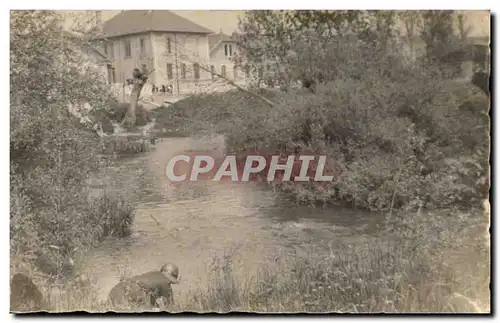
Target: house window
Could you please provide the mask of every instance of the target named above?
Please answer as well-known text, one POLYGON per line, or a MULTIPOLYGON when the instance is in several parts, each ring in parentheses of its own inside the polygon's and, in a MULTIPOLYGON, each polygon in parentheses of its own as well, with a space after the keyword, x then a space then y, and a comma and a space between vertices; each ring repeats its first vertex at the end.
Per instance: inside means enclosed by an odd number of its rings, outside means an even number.
POLYGON ((125 58, 127 58, 131 57, 131 44, 130 40, 125 40, 124 42, 124 46, 125 58))
POLYGON ((173 65, 170 63, 168 63, 167 66, 167 78, 169 79, 173 79, 173 65))
POLYGON ((194 63, 196 64, 193 64, 194 76, 195 79, 200 79, 200 68, 198 63, 194 63))
POLYGON ((226 67, 227 66, 223 65, 221 67, 221 75, 224 77, 226 77, 226 67))
POLYGON ((181 77, 182 79, 186 79, 186 64, 184 63, 182 64, 181 65, 181 77))
POLYGON ((115 68, 111 65, 107 65, 108 77, 108 82, 109 84, 113 84, 116 83, 116 73, 115 68))
POLYGON ((237 79, 238 71, 238 70, 237 66, 234 66, 233 69, 233 79, 237 79))
POLYGON ((228 57, 232 56, 232 45, 230 44, 225 44, 224 47, 225 52, 225 56, 228 57))
POLYGON ((108 70, 108 82, 109 84, 113 84, 112 69, 114 69, 110 66, 112 65, 109 65, 107 66, 108 70))
POLYGON ((146 50, 145 45, 145 40, 146 39, 142 38, 140 40, 140 49, 141 53, 145 53, 146 50))
POLYGON ((211 74, 213 80, 215 77, 215 73, 214 75, 215 71, 215 66, 213 65, 211 65, 210 69, 211 67, 211 74))
POLYGON ((167 39, 167 51, 170 55, 171 51, 172 48, 171 47, 171 39, 169 36, 167 39))
POLYGON ((109 58, 113 59, 114 57, 114 50, 113 43, 111 43, 106 46, 107 50, 106 48, 106 54, 107 54, 109 58), (109 45, 109 49, 107 48, 109 45))
POLYGON ((264 69, 261 67, 258 69, 258 76, 259 78, 263 78, 264 69))
POLYGON ((248 66, 246 66, 245 70, 245 74, 248 79, 250 76, 250 67, 248 66))

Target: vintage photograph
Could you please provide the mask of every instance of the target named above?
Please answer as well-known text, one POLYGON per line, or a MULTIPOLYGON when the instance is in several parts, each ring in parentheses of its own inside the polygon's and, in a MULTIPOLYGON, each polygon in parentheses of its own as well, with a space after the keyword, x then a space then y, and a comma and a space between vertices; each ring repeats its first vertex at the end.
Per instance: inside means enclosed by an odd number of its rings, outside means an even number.
POLYGON ((10 10, 10 310, 14 315, 37 312, 142 313, 374 313, 491 313, 490 192, 491 177, 490 56, 490 10, 225 10, 10 10))

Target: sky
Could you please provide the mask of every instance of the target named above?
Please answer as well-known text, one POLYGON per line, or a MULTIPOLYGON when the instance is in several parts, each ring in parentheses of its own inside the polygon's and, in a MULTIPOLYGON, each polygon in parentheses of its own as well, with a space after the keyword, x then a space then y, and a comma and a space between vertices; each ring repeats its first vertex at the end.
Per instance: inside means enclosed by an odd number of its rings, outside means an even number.
POLYGON ((469 36, 474 37, 491 36, 490 33, 491 26, 490 23, 490 15, 489 11, 481 10, 477 10, 475 11, 464 11, 466 16, 467 21, 470 22, 470 29, 469 36))
MULTIPOLYGON (((171 10, 175 13, 213 31, 217 33, 221 31, 227 34, 230 34, 238 28, 238 17, 243 15, 243 11, 239 10, 171 10)), ((469 36, 473 37, 490 36, 490 28, 489 11, 480 10, 474 11, 465 11, 467 25, 471 26, 469 36)), ((103 20, 107 20, 121 11, 119 10, 109 10, 101 12, 103 20)), ((69 13, 72 11, 64 11, 69 13)))
MULTIPOLYGON (((243 14, 243 11, 232 10, 234 11, 226 10, 170 10, 173 12, 217 33, 221 31, 227 34, 230 34, 236 30, 238 25, 238 16, 243 14)), ((102 12, 102 20, 108 20, 120 12, 120 10, 107 10, 102 12)), ((68 17, 73 17, 72 13, 76 11, 64 11, 68 13, 68 17)))
POLYGON ((173 12, 198 24, 206 27, 216 32, 220 32, 222 28, 222 31, 227 34, 230 34, 237 29, 238 23, 238 16, 243 14, 243 11, 200 11, 191 11, 173 10, 173 12))

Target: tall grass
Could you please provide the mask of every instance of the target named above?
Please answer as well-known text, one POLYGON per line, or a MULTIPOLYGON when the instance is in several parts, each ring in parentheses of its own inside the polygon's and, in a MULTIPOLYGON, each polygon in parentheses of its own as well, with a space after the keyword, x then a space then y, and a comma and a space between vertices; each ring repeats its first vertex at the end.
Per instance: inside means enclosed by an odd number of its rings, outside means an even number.
POLYGON ((489 265, 489 248, 484 246, 484 240, 475 241, 474 237, 457 228, 449 230, 438 239, 429 231, 421 234, 401 233, 389 238, 367 239, 365 244, 332 246, 329 255, 311 253, 307 256, 280 255, 275 262, 263 268, 257 278, 240 277, 233 275, 231 257, 219 257, 219 266, 213 267, 212 278, 207 288, 190 299, 182 310, 227 312, 232 311, 273 312, 311 312, 368 313, 378 312, 401 313, 421 312, 430 313, 454 312, 461 313, 490 312, 489 287, 490 278, 489 265))
MULTIPOLYGON (((325 313, 488 313, 490 309, 490 295, 489 248, 482 235, 485 224, 478 213, 468 213, 435 215, 440 219, 438 229, 426 220, 427 215, 416 213, 397 231, 389 219, 385 225, 384 236, 366 237, 356 244, 330 244, 327 253, 304 248, 303 253, 277 252, 273 260, 262 266, 256 275, 235 270, 236 248, 214 257, 209 269, 208 280, 181 298, 174 295, 175 304, 159 309, 170 312, 210 312, 225 313, 229 312, 292 313, 298 312, 325 313)), ((98 312, 112 310, 106 302, 98 299, 98 288, 87 281, 76 280, 57 293, 52 292, 51 311, 72 311, 80 309, 98 312)), ((151 311, 151 308, 136 308, 131 306, 127 311, 134 312, 151 311)))
MULTIPOLYGON (((82 53, 80 40, 67 37, 62 28, 61 17, 57 12, 45 11, 13 11, 11 15, 10 52, 11 63, 10 68, 11 101, 10 112, 10 185, 11 191, 10 224, 11 262, 22 261, 53 277, 71 276, 73 269, 73 258, 76 251, 90 249, 107 235, 127 236, 133 219, 132 204, 129 196, 106 196, 90 202, 87 187, 88 179, 109 162, 111 158, 103 158, 98 135, 87 125, 81 123, 68 109, 90 105, 97 114, 106 110, 110 102, 115 102, 101 75, 88 66, 88 59, 82 53)), ((139 121, 144 123, 150 120, 145 110, 138 108, 139 121)), ((114 115, 119 119, 127 106, 117 106, 114 115)), ((114 153, 122 148, 111 145, 114 153)), ((139 151, 147 145, 141 142, 139 151)), ((137 151, 136 147, 122 149, 137 151)), ((80 109, 81 115, 86 115, 84 109, 80 109)), ((98 116, 90 114, 95 119, 99 120, 98 116)))

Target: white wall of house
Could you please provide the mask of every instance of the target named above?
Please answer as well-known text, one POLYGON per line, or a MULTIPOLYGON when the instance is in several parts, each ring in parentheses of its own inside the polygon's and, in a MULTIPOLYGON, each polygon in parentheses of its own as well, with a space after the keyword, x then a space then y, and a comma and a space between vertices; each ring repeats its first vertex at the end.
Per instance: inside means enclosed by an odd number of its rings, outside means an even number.
POLYGON ((129 35, 110 39, 102 48, 108 56, 115 71, 114 83, 124 83, 128 79, 132 79, 133 68, 142 68, 142 65, 146 65, 148 69, 153 68, 151 34, 138 34, 136 35, 129 35), (130 50, 127 49, 129 43, 130 45, 130 50), (141 48, 141 39, 143 45, 141 48))
POLYGON ((92 49, 90 48, 86 48, 88 49, 82 52, 83 62, 84 62, 81 68, 84 69, 89 68, 93 71, 99 74, 106 83, 108 79, 107 60, 101 55, 92 49))
POLYGON ((178 84, 180 92, 187 92, 199 85, 204 84, 210 80, 210 73, 198 67, 198 73, 195 73, 195 64, 199 64, 202 66, 209 66, 208 36, 201 34, 175 33, 162 33, 156 32, 151 34, 153 46, 155 71, 150 81, 158 86, 172 84, 176 94, 178 84))
POLYGON ((210 59, 209 53, 208 36, 201 34, 175 33, 151 32, 114 38, 108 41, 106 52, 115 70, 115 83, 123 83, 132 77, 133 68, 140 68, 145 64, 149 70, 155 69, 148 79, 149 84, 158 86, 172 84, 176 93, 178 83, 181 92, 189 91, 199 85, 205 84, 211 80, 211 74, 199 67, 199 73, 195 73, 195 62, 208 68, 210 59), (126 42, 130 42, 130 53, 127 53, 126 42), (200 74, 197 78, 195 74, 200 74))

